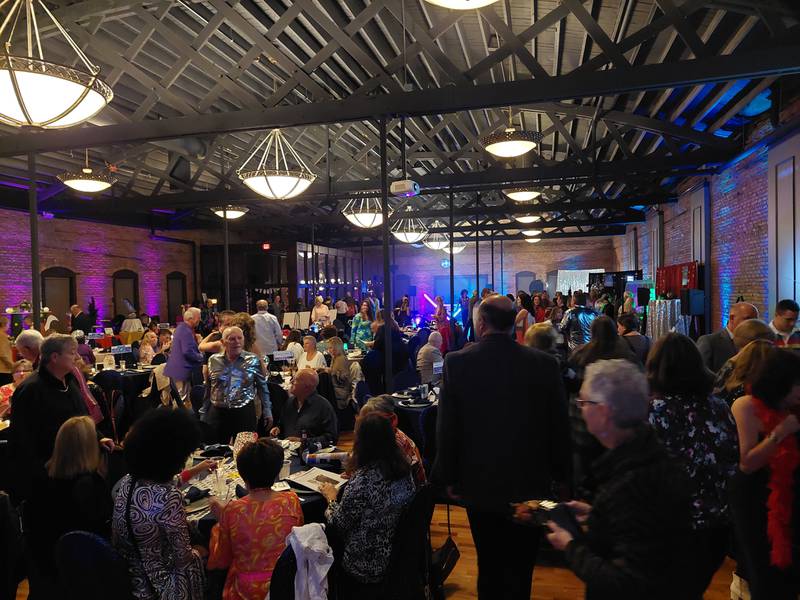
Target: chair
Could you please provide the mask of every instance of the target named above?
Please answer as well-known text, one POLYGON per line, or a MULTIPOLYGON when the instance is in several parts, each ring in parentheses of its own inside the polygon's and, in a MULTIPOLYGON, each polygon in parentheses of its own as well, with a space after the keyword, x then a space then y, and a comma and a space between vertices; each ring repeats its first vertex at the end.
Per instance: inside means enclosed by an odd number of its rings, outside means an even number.
POLYGON ((279 385, 272 382, 268 382, 269 393, 272 406, 273 422, 277 425, 280 421, 283 412, 288 401, 288 393, 279 385))
POLYGON ((291 545, 287 544, 277 561, 273 569, 270 586, 270 600, 294 600, 294 582, 297 569, 297 564, 295 555, 291 545))
POLYGON ((70 600, 105 600, 109 598, 124 600, 133 598, 127 562, 120 556, 106 540, 92 533, 76 531, 63 535, 56 544, 55 553, 59 584, 62 592, 61 597, 70 600))
POLYGON ((407 369, 395 375, 392 381, 392 390, 395 391, 404 390, 414 386, 418 386, 420 383, 420 378, 418 372, 407 369))
POLYGON ((205 385, 193 385, 190 391, 190 399, 194 412, 198 414, 203 405, 205 399, 205 395, 206 389, 205 385))
POLYGON ((411 501, 404 509, 399 519, 395 530, 389 567, 382 583, 382 596, 387 600, 424 600, 430 597, 429 580, 431 560, 430 526, 434 508, 433 492, 431 485, 424 485, 419 488, 411 501))
POLYGON ((438 412, 438 405, 432 405, 422 410, 419 419, 420 429, 422 433, 422 446, 421 450, 423 459, 426 466, 426 471, 430 478, 430 474, 436 455, 436 428, 438 412))
POLYGON ((354 395, 356 404, 359 411, 362 408, 370 396, 369 390, 367 382, 362 380, 356 383, 354 395))

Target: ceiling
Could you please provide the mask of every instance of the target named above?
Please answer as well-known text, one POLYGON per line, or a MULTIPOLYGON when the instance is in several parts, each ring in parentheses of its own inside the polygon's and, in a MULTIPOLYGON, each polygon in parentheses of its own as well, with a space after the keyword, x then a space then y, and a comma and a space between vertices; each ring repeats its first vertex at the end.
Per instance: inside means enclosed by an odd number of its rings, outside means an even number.
MULTIPOLYGON (((793 2, 730 0, 502 0, 481 10, 451 11, 417 0, 188 0, 135 2, 89 0, 47 3, 114 90, 113 102, 84 128, 35 134, 0 127, 0 207, 27 207, 28 158, 21 148, 35 151, 40 211, 56 216, 163 229, 220 228, 209 207, 228 202, 246 205, 251 211, 230 227, 266 239, 309 239, 312 222, 316 241, 336 246, 377 239, 381 232, 355 229, 339 214, 348 197, 380 191, 380 124, 376 118, 386 116, 389 179, 403 178, 403 155, 408 176, 422 183, 424 195, 395 203, 395 216, 408 204, 416 217, 447 223, 451 191, 457 235, 493 239, 520 239, 520 226, 512 217, 532 209, 506 199, 499 189, 534 182, 544 193, 535 211, 548 237, 622 234, 625 224, 642 221, 647 207, 674 200, 676 185, 687 175, 711 172, 742 150, 742 135, 754 112, 776 104, 782 82, 800 69, 800 52, 786 52, 785 45, 795 43, 799 13, 793 2), (283 124, 287 139, 319 177, 306 194, 286 202, 257 197, 239 182, 236 171, 270 126, 283 124), (505 128, 510 116, 515 125, 543 133, 541 146, 517 161, 499 161, 482 149, 481 136, 505 128), (119 181, 108 193, 90 198, 65 189, 54 176, 82 164, 86 145, 92 167, 110 165, 119 181)), ((41 25, 46 60, 74 64, 70 48, 48 22, 41 25)))

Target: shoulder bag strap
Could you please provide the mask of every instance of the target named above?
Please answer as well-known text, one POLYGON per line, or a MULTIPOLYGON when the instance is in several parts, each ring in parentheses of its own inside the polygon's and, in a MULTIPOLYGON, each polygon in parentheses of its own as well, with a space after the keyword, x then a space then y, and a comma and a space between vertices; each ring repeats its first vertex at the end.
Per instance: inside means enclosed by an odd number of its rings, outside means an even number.
POLYGON ((132 478, 128 497, 126 504, 125 521, 128 533, 136 555, 142 567, 142 571, 145 581, 150 589, 160 598, 163 597, 161 593, 155 586, 148 575, 135 534, 133 530, 130 515, 133 493, 135 489, 137 481, 136 479, 132 478))

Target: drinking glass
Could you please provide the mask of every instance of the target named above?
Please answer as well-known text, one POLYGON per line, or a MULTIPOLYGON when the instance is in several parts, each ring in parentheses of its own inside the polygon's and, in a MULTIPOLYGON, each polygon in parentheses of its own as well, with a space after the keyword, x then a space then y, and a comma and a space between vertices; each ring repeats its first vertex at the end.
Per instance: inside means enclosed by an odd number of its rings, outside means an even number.
POLYGON ((122 371, 126 370, 126 361, 124 360, 120 360, 119 364, 120 366, 120 370, 122 371))

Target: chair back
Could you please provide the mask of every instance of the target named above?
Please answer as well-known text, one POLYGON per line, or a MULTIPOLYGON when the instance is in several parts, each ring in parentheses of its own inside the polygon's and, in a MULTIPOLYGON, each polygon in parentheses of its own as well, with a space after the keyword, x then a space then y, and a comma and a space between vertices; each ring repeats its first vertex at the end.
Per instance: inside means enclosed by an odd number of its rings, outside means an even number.
POLYGON ((74 531, 63 535, 56 544, 55 553, 58 578, 63 598, 70 600, 105 600, 109 598, 124 600, 133 599, 127 563, 106 540, 92 533, 81 531, 74 531))
POLYGON ((422 433, 422 445, 421 452, 429 474, 436 457, 436 427, 438 412, 438 405, 433 405, 424 409, 420 415, 420 429, 422 433))
POLYGON ((403 509, 395 530, 389 567, 382 583, 383 596, 388 600, 424 600, 428 597, 431 560, 430 526, 434 508, 433 492, 431 485, 422 485, 416 492, 410 503, 403 509))
POLYGON ((368 385, 366 381, 358 381, 355 386, 355 390, 354 394, 355 400, 358 410, 360 410, 364 405, 369 398, 370 397, 368 385))
POLYGON ((199 412, 203 405, 205 399, 206 391, 206 385, 193 385, 190 391, 190 400, 195 414, 199 414, 199 412))
POLYGON ((393 377, 392 384, 392 391, 399 391, 407 389, 413 386, 418 386, 420 383, 419 373, 415 370, 407 369, 398 373, 393 377))
POLYGON ((272 407, 273 421, 276 425, 279 422, 288 401, 288 393, 279 385, 268 381, 268 386, 272 407))
POLYGON ((294 583, 297 570, 297 564, 295 555, 291 545, 287 544, 274 566, 271 578, 269 596, 270 600, 294 600, 294 594, 295 588, 294 583))

